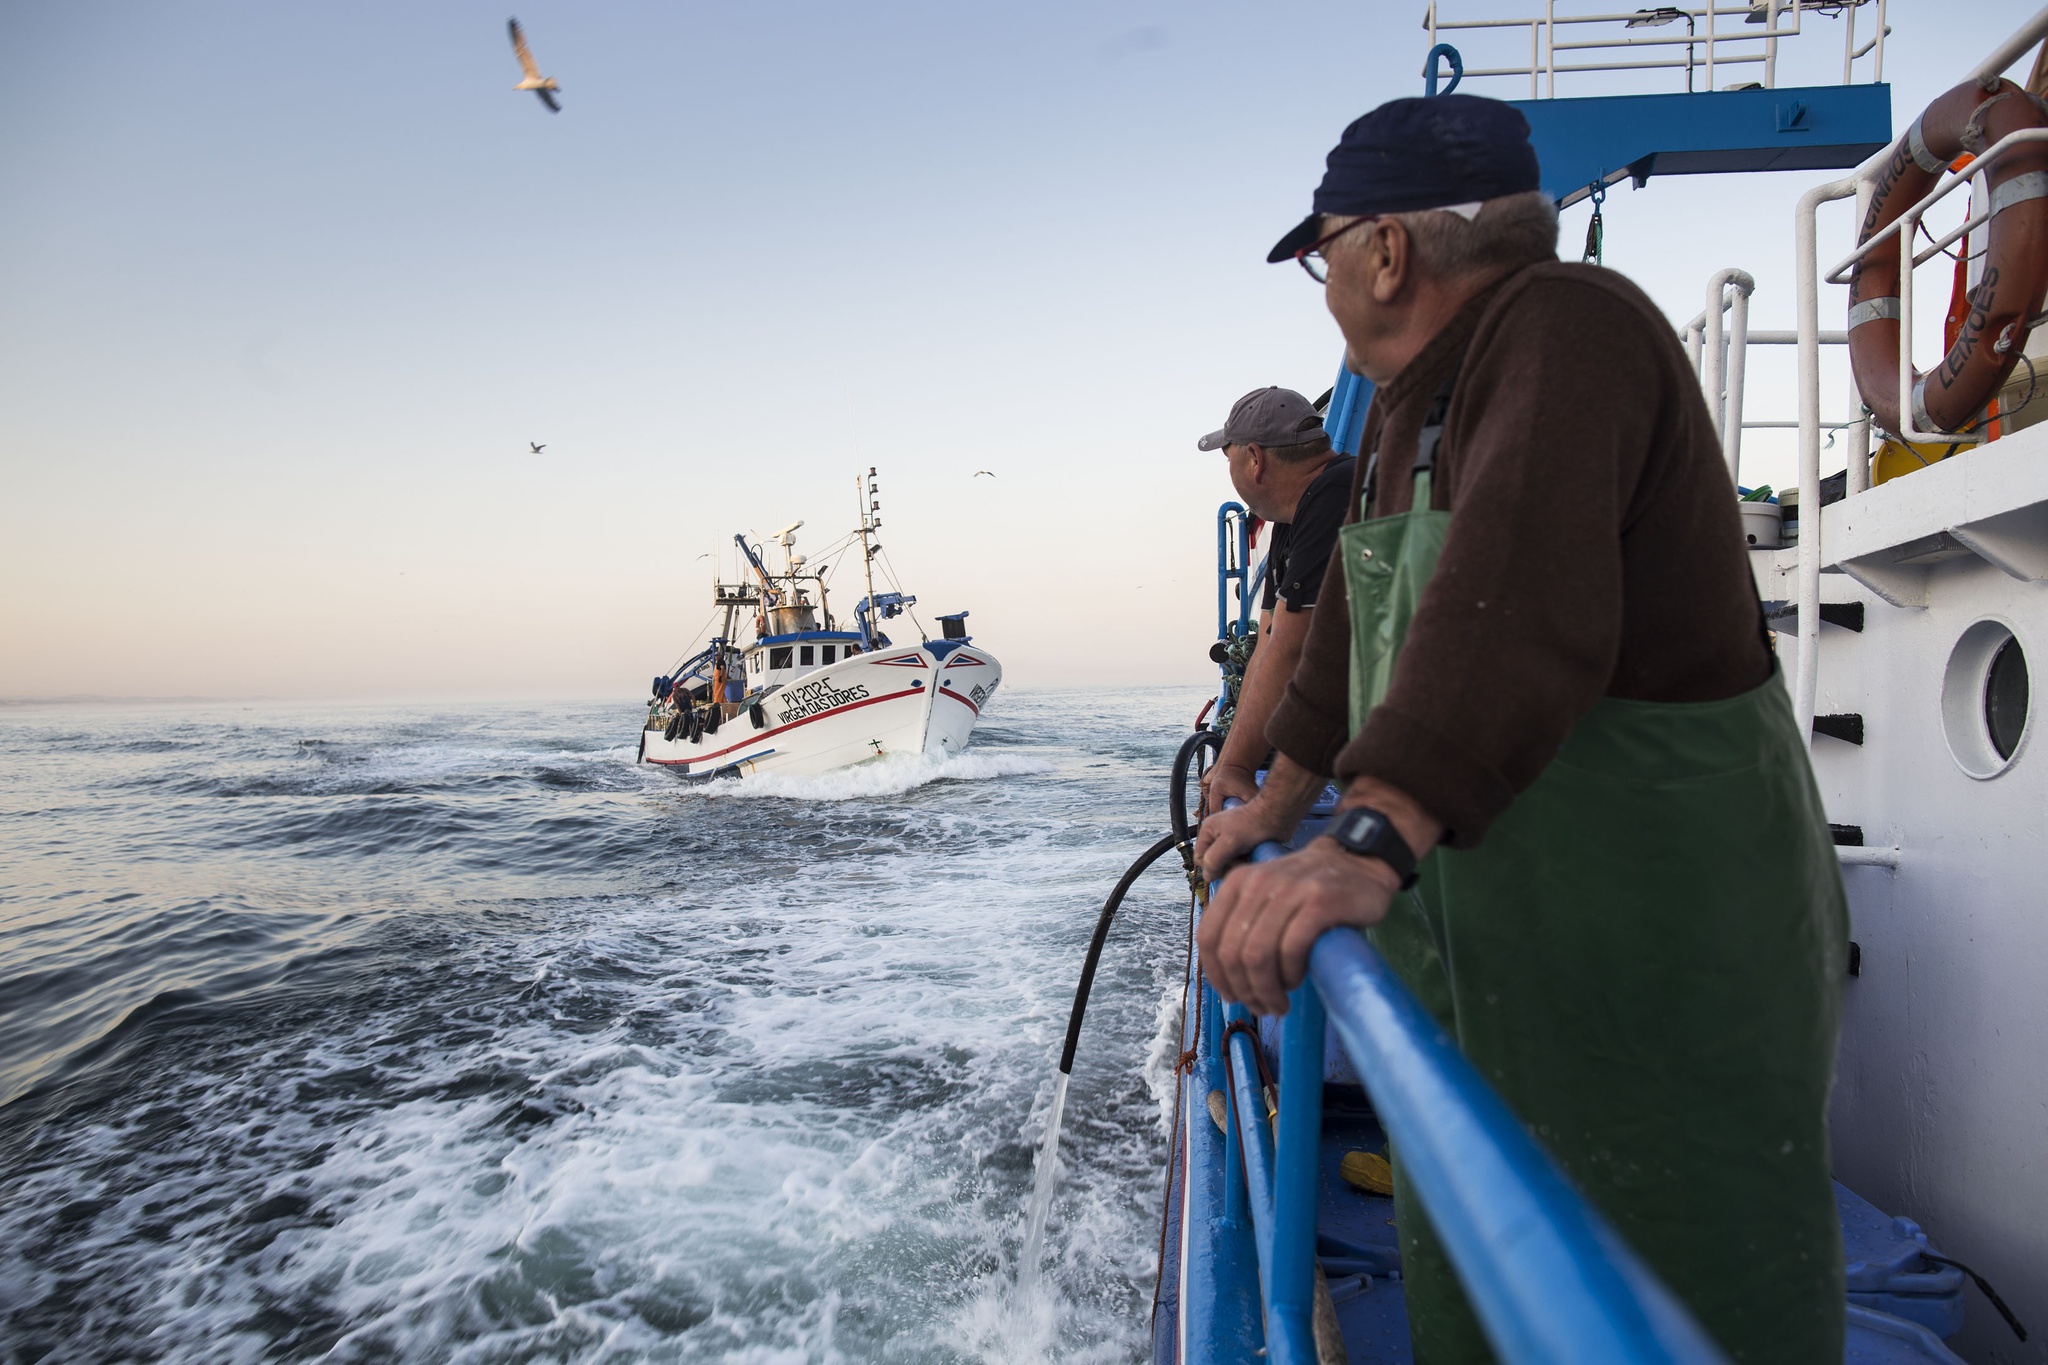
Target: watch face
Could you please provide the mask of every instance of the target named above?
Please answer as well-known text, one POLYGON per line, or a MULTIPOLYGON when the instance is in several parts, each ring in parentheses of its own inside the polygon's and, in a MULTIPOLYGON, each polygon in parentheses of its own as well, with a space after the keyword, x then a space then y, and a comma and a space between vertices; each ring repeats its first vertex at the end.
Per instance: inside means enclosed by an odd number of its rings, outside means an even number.
POLYGON ((1382 822, 1380 816, 1369 810, 1355 809, 1348 814, 1340 834, 1344 842, 1359 845, 1369 843, 1377 833, 1382 822))
POLYGON ((1383 860, 1401 878, 1403 890, 1413 886, 1417 880, 1414 855, 1383 813, 1369 808, 1352 808, 1335 821, 1331 831, 1339 845, 1357 855, 1383 860))

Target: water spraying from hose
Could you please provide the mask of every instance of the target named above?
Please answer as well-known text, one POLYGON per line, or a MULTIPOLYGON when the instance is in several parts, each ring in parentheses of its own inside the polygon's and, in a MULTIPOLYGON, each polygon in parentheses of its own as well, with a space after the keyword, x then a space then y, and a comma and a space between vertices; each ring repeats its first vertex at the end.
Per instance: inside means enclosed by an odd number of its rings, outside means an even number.
POLYGON ((1174 759, 1170 785, 1173 832, 1159 839, 1126 870, 1103 905, 1088 948, 1070 1015, 1041 1148, 1035 1163, 1034 1190, 1019 1260, 1017 1282, 1020 1290, 1035 1288, 1039 1280, 1044 1235, 1055 1185, 1059 1143, 1067 1094, 1087 1003, 1104 945, 1115 915, 1128 891, 1142 874, 1168 850, 1178 848, 1192 885, 1195 877, 1194 828, 1187 820, 1185 797, 1189 768, 1204 750, 1220 748, 1221 738, 1214 731, 1203 729, 1188 738, 1174 759))
POLYGON ((1018 1283, 1020 1290, 1028 1291, 1036 1289, 1040 1276, 1044 1234, 1054 1187, 1059 1142, 1066 1097, 1071 1077, 1069 1071, 1063 1070, 1057 1074, 1044 1137, 1036 1163, 1033 1195, 1019 1264, 1018 1283))

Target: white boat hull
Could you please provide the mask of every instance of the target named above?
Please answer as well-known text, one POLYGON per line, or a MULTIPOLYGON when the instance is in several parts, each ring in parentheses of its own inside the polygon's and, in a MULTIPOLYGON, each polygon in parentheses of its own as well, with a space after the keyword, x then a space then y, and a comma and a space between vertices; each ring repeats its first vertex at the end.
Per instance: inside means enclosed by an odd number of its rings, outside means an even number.
POLYGON ((689 776, 777 772, 792 775, 822 773, 891 755, 918 754, 943 759, 966 749, 982 709, 1001 681, 1001 667, 988 652, 972 645, 952 646, 944 641, 875 651, 813 670, 762 699, 759 727, 745 709, 699 739, 666 739, 660 730, 642 730, 640 761, 665 766, 689 776))
MULTIPOLYGON (((1880 1207, 1919 1222, 1937 1247, 1988 1277, 2028 1326, 2048 1317, 2048 1275, 2041 1230, 2048 1222, 2042 1115, 2048 1114, 2048 980, 2048 895, 2043 895, 2042 854, 2048 843, 2048 777, 2040 734, 2048 645, 2048 426, 2035 426, 1823 508, 1821 610, 1861 607, 1861 619, 1779 620, 1779 630, 1818 631, 1816 714, 1861 722, 1852 740, 1824 729, 1812 740, 1812 765, 1831 820, 1861 836, 1840 849, 1857 953, 1845 994, 1840 1060, 1830 1114, 1835 1176, 1880 1207), (2031 716, 2010 756, 2002 761, 1988 741, 1985 668, 1969 642, 1988 627, 2017 640, 2032 671, 2031 716)), ((1972 1359, 2018 1359, 2007 1327, 1979 1298, 1971 1302, 1957 1349, 1972 1359)), ((1760 593, 1769 600, 1796 601, 1798 549, 1752 552, 1760 593)), ((1789 636, 1778 648, 1789 664, 1797 647, 1789 636)))

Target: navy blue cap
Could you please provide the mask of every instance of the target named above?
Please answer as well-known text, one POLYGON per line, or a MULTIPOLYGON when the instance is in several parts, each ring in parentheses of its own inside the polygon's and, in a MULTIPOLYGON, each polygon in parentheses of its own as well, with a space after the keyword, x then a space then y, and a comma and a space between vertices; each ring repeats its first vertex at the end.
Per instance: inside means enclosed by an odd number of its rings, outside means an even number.
POLYGON ((1540 175, 1527 121, 1519 110, 1503 102, 1475 95, 1449 94, 1391 100, 1351 123, 1327 158, 1327 172, 1313 199, 1314 211, 1269 252, 1268 262, 1286 261, 1316 240, 1322 215, 1367 216, 1448 207, 1539 189, 1540 175))

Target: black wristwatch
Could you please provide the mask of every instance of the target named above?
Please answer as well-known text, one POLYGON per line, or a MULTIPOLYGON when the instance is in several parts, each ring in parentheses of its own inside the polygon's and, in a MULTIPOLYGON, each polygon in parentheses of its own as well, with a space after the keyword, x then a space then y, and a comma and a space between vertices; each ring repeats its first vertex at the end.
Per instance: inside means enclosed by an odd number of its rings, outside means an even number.
POLYGON ((1411 849, 1384 813, 1369 807, 1359 806, 1340 811, 1332 820, 1327 832, 1339 846, 1356 855, 1377 858, 1384 862, 1400 877, 1403 891, 1412 888, 1418 881, 1417 861, 1411 849))

